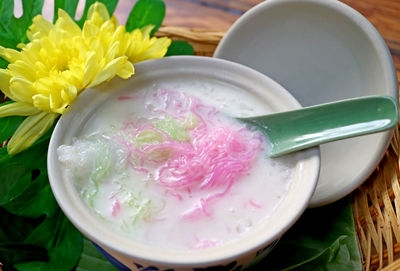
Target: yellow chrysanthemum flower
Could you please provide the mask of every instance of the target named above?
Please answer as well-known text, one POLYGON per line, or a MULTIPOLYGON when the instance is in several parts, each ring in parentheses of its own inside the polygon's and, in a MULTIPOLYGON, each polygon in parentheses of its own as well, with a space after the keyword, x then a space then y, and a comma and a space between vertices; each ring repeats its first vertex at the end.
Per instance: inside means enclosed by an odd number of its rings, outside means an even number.
POLYGON ((88 15, 90 15, 83 28, 83 32, 86 40, 89 41, 98 36, 101 36, 101 43, 106 47, 119 41, 119 45, 115 49, 116 56, 125 55, 129 58, 130 62, 135 63, 146 60, 163 57, 166 53, 168 48, 171 43, 171 40, 165 37, 162 38, 150 37, 151 30, 154 28, 150 25, 140 29, 136 29, 130 33, 126 31, 125 26, 119 25, 115 16, 110 18, 107 9, 103 4, 97 2, 90 7, 88 15))
POLYGON ((0 117, 15 115, 27 117, 14 134, 7 145, 9 154, 15 154, 30 146, 50 128, 57 117, 64 112, 84 89, 95 86, 111 79, 117 75, 122 78, 129 78, 134 72, 133 63, 147 59, 163 57, 171 41, 166 38, 150 38, 149 34, 151 27, 135 30, 131 33, 126 32, 125 27, 118 24, 115 17, 110 17, 104 4, 96 3, 90 7, 87 18, 82 29, 62 10, 58 11, 58 19, 55 24, 50 23, 40 15, 36 16, 27 33, 30 43, 20 45, 21 51, 0 47, 0 56, 10 63, 6 69, 0 69, 0 88, 4 94, 16 102, 0 106, 0 117))

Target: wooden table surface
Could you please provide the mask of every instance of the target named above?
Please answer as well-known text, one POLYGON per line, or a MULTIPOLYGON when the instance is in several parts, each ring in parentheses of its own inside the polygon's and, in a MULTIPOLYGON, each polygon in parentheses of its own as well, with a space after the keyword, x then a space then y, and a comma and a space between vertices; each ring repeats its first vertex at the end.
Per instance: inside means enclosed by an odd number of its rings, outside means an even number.
MULTIPOLYGON (((264 1, 258 0, 164 0, 167 6, 167 10, 164 24, 170 26, 179 26, 215 30, 227 31, 232 24, 245 12, 257 4, 264 1)), ((363 15, 374 25, 384 38, 389 47, 394 60, 397 72, 398 78, 400 78, 400 0, 340 0, 355 9, 363 15)), ((137 1, 134 0, 121 0, 115 11, 120 23, 124 23, 128 15, 127 13, 132 5, 137 1)))

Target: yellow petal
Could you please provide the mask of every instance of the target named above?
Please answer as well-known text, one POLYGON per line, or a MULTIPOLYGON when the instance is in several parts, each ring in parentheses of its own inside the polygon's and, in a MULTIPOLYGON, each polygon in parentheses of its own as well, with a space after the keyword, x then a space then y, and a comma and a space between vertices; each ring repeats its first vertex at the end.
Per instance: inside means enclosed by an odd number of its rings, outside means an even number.
POLYGON ((100 84, 104 82, 109 80, 117 74, 120 68, 125 68, 125 62, 127 61, 127 57, 125 56, 121 56, 109 62, 104 68, 104 69, 99 72, 93 81, 88 87, 92 87, 100 84))
POLYGON ((118 26, 114 32, 110 41, 110 43, 114 43, 117 41, 119 41, 119 52, 117 52, 117 56, 121 56, 122 55, 126 52, 129 45, 129 35, 126 31, 125 26, 118 26))
POLYGON ((110 18, 110 16, 107 9, 104 4, 103 4, 99 2, 95 2, 95 3, 91 5, 88 11, 88 16, 86 17, 90 20, 92 19, 96 11, 104 20, 109 20, 110 18))
POLYGON ((170 44, 171 44, 171 40, 168 38, 158 38, 160 39, 152 40, 153 44, 146 50, 141 53, 136 55, 130 56, 129 60, 135 63, 146 60, 151 59, 159 58, 163 57, 166 53, 170 44))
POLYGON ((116 75, 124 79, 126 79, 132 76, 134 73, 135 72, 134 67, 132 63, 128 61, 125 62, 125 63, 120 66, 118 70, 116 75))
POLYGON ((98 39, 93 39, 90 43, 88 47, 90 51, 95 52, 97 56, 98 55, 103 57, 104 55, 104 47, 100 40, 98 39))
POLYGON ((55 25, 57 27, 55 28, 60 28, 65 31, 64 33, 69 35, 70 36, 81 35, 81 30, 79 26, 72 20, 68 13, 61 9, 59 9, 58 12, 58 16, 59 16, 55 25))
POLYGON ((32 22, 33 22, 28 31, 27 30, 27 35, 29 39, 30 40, 37 39, 47 35, 54 26, 47 20, 42 16, 38 15, 33 18, 32 22))
POLYGON ((33 66, 37 61, 38 63, 38 53, 37 53, 40 49, 41 47, 40 40, 36 40, 27 44, 25 48, 21 51, 22 56, 21 60, 26 62, 33 66))
POLYGON ((56 55, 56 50, 54 47, 52 42, 50 42, 49 37, 44 37, 40 40, 41 46, 40 53, 42 57, 43 60, 49 60, 48 56, 52 56, 56 55))
POLYGON ((7 48, 0 46, 0 57, 4 58, 6 60, 11 63, 16 61, 16 60, 20 58, 20 52, 17 51, 13 49, 9 48, 7 48))
POLYGON ((68 105, 68 103, 64 100, 62 99, 61 94, 61 93, 57 91, 50 94, 50 108, 52 112, 57 112, 55 113, 63 114, 65 111, 68 105))
POLYGON ((8 69, 10 74, 13 76, 22 76, 26 78, 30 81, 34 81, 36 77, 36 73, 32 66, 27 63, 27 62, 19 60, 17 60, 17 61, 8 65, 8 69))
POLYGON ((3 94, 12 99, 15 100, 9 89, 10 82, 9 82, 11 78, 10 74, 9 74, 8 70, 4 69, 0 69, 0 89, 3 93, 3 94))
POLYGON ((131 61, 133 60, 136 55, 140 54, 140 53, 143 49, 143 36, 142 32, 138 29, 135 30, 128 34, 129 35, 128 40, 129 38, 129 45, 127 49, 126 54, 131 61))
POLYGON ((100 28, 101 30, 101 34, 103 37, 108 36, 113 34, 116 29, 116 27, 111 20, 107 20, 102 24, 100 28))
POLYGON ((110 46, 109 50, 108 50, 105 55, 105 59, 108 63, 109 62, 114 59, 116 58, 117 54, 119 51, 119 41, 116 42, 110 46))
POLYGON ((18 102, 14 102, 16 103, 11 103, 1 106, 0 107, 0 118, 14 115, 17 116, 27 116, 36 114, 40 112, 38 109, 29 104, 18 102))
POLYGON ((33 90, 32 86, 32 82, 23 77, 12 77, 10 80, 10 85, 9 89, 12 97, 13 97, 13 100, 27 103, 31 103, 32 101, 33 90))
POLYGON ((153 30, 155 26, 153 25, 147 25, 143 27, 139 30, 143 33, 143 37, 144 36, 150 35, 151 31, 153 30))
POLYGON ((83 37, 87 39, 96 37, 97 36, 99 31, 99 27, 97 25, 89 23, 85 23, 82 30, 83 36, 83 37))
POLYGON ((57 82, 55 82, 51 79, 53 78, 46 77, 45 78, 41 78, 33 83, 34 92, 36 92, 32 95, 41 94, 43 94, 48 95, 51 91, 51 90, 55 88, 55 85, 57 85, 57 82))
POLYGON ((26 44, 24 43, 18 43, 16 47, 19 49, 21 49, 26 48, 26 44))
POLYGON ((32 97, 33 103, 34 106, 42 111, 46 112, 50 112, 51 111, 50 104, 50 99, 48 95, 42 94, 37 94, 32 97))
POLYGON ((113 23, 116 28, 118 25, 118 21, 115 15, 112 15, 111 20, 110 18, 111 23, 113 23))
POLYGON ((11 138, 7 145, 7 150, 9 154, 13 155, 18 153, 30 146, 50 129, 54 121, 58 116, 58 114, 48 113, 42 112, 28 117, 21 123, 21 124, 11 138))
POLYGON ((69 84, 75 86, 80 89, 82 87, 83 77, 83 71, 81 67, 79 66, 74 66, 70 68, 70 69, 63 72, 62 71, 62 76, 67 84, 69 84))
POLYGON ((86 87, 95 77, 97 73, 98 69, 98 63, 97 58, 95 52, 90 52, 88 56, 85 64, 83 80, 83 87, 86 87))
MULTIPOLYGON (((61 94, 61 98, 69 105, 76 99, 78 92, 76 87, 72 85, 68 85, 62 90, 61 94)), ((64 110, 65 112, 65 109, 64 110)))

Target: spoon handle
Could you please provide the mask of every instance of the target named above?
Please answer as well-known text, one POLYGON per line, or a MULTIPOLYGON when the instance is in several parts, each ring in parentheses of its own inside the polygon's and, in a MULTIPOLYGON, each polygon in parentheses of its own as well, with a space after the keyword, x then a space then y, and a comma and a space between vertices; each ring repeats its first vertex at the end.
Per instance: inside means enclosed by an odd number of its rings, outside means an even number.
POLYGON ((358 98, 314 106, 304 108, 292 111, 277 113, 264 116, 242 119, 241 120, 258 128, 269 138, 268 155, 273 157, 325 143, 346 138, 367 134, 374 133, 392 128, 398 123, 398 108, 397 101, 393 98, 389 96, 368 96, 366 97, 358 98))

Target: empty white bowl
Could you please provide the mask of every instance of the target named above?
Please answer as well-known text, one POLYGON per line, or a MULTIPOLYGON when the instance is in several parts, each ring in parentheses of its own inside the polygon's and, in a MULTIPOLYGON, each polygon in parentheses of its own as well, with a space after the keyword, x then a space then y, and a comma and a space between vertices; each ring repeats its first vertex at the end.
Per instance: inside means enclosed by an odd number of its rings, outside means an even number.
MULTIPOLYGON (((343 3, 333 0, 269 0, 256 6, 239 18, 227 33, 218 46, 214 56, 240 63, 253 68, 267 75, 282 85, 305 106, 349 98, 378 94, 390 95, 398 99, 398 86, 395 70, 390 53, 384 41, 375 28, 359 13, 343 3)), ((371 174, 382 157, 391 139, 392 131, 375 134, 321 145, 321 171, 318 186, 309 206, 320 206, 337 200, 354 190, 371 174)))
POLYGON ((50 183, 56 199, 65 214, 78 229, 91 240, 101 247, 104 254, 122 269, 126 268, 136 270, 151 268, 158 270, 170 269, 177 270, 192 270, 196 268, 218 267, 235 268, 244 267, 266 255, 271 249, 276 240, 298 219, 307 206, 317 183, 319 168, 319 148, 314 148, 294 154, 299 158, 293 179, 288 192, 272 215, 243 236, 224 245, 206 249, 186 251, 153 247, 128 238, 121 232, 111 227, 91 210, 80 196, 72 180, 63 173, 63 169, 57 155, 57 149, 60 145, 72 143, 73 138, 79 135, 84 126, 96 116, 96 110, 102 105, 120 93, 128 91, 134 93, 136 88, 149 87, 166 81, 179 83, 183 79, 204 82, 208 84, 223 84, 232 88, 232 94, 236 91, 249 91, 261 99, 267 101, 271 111, 280 111, 298 108, 300 104, 278 84, 264 75, 242 65, 219 59, 199 57, 170 57, 138 63, 135 67, 136 73, 132 78, 127 80, 115 79, 96 88, 86 90, 60 119, 52 135, 48 152, 48 170, 50 183))

